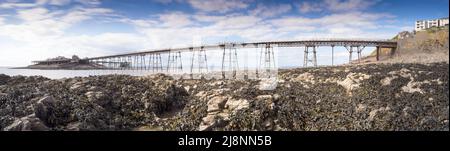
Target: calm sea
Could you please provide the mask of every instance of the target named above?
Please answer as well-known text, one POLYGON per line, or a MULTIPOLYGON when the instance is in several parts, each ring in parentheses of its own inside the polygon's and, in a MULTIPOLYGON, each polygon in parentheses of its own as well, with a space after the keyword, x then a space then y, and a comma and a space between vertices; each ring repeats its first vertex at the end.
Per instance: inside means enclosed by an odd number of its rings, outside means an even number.
MULTIPOLYGON (((160 72, 153 72, 150 70, 49 70, 27 69, 12 69, 9 67, 0 67, 0 74, 3 74, 11 76, 21 75, 26 76, 43 76, 52 79, 70 78, 75 77, 83 77, 99 75, 122 74, 126 75, 139 76, 143 76, 158 73, 162 73, 160 72)), ((215 66, 211 66, 207 68, 209 72, 214 71, 221 71, 221 67, 215 66)), ((185 73, 190 73, 190 69, 186 68, 182 68, 184 70, 176 74, 180 74, 185 73)), ((285 67, 281 67, 278 69, 287 69, 294 68, 296 67, 287 66, 283 66, 285 67)), ((194 69, 194 74, 197 70, 198 69, 194 69)))
POLYGON ((97 75, 119 74, 123 74, 130 75, 139 76, 152 74, 153 72, 149 71, 129 70, 80 70, 48 70, 26 69, 12 69, 5 67, 0 67, 0 74, 3 74, 11 76, 21 75, 26 76, 42 76, 53 79, 69 78, 74 77, 81 77, 97 75))

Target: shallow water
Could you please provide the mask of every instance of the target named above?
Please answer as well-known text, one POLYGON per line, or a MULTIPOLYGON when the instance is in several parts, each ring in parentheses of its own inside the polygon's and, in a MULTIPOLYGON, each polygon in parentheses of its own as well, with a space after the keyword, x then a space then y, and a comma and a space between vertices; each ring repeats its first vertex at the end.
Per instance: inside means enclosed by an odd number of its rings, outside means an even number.
MULTIPOLYGON (((52 79, 70 78, 75 77, 83 77, 99 75, 122 74, 127 75, 138 76, 142 76, 159 73, 163 73, 171 75, 173 74, 177 74, 190 73, 190 70, 185 68, 182 71, 175 73, 172 72, 170 73, 164 71, 154 72, 150 70, 50 70, 28 69, 12 69, 9 67, 0 67, 0 74, 3 74, 11 76, 15 76, 19 75, 26 76, 43 76, 52 79)), ((221 71, 221 67, 216 67, 210 66, 207 72, 221 71)), ((278 69, 287 69, 296 68, 295 66, 285 66, 278 69)), ((198 69, 194 69, 194 73, 197 72, 198 69)))
POLYGON ((119 74, 124 74, 128 75, 139 76, 148 75, 153 73, 155 73, 151 71, 133 70, 49 70, 27 69, 12 69, 4 67, 0 67, 0 74, 5 74, 11 76, 21 75, 26 76, 42 76, 53 79, 69 78, 74 77, 82 77, 98 75, 119 74))

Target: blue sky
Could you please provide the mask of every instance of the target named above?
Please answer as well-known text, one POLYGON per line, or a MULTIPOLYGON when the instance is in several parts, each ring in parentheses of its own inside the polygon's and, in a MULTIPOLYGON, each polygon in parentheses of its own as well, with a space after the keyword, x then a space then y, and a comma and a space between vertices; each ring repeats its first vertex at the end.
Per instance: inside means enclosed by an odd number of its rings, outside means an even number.
MULTIPOLYGON (((212 44, 222 42, 265 41, 334 38, 354 38, 387 39, 404 30, 413 30, 414 20, 448 17, 449 0, 299 0, 167 0, 0 0, 0 66, 21 66, 28 65, 33 60, 39 60, 55 56, 69 56, 76 54, 82 57, 87 57, 120 53, 142 50, 188 46, 202 44, 212 44)), ((300 56, 282 60, 281 64, 289 64, 299 62, 296 58, 301 58, 302 52, 295 50, 279 51, 279 56, 300 56)), ((319 56, 328 59, 320 59, 319 64, 328 64, 330 56, 326 48, 321 48, 319 56)), ((341 48, 336 51, 337 63, 344 63, 348 56, 341 48)), ((364 54, 371 53, 367 49, 364 54)))

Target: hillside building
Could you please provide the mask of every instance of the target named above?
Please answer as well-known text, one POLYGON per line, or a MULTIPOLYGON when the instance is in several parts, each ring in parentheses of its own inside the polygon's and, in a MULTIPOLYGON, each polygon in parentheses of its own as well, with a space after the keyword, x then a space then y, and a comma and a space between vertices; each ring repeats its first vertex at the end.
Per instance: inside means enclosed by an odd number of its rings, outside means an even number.
POLYGON ((439 19, 423 20, 416 21, 415 27, 415 31, 420 31, 428 29, 434 27, 441 27, 449 25, 449 18, 441 18, 439 19))

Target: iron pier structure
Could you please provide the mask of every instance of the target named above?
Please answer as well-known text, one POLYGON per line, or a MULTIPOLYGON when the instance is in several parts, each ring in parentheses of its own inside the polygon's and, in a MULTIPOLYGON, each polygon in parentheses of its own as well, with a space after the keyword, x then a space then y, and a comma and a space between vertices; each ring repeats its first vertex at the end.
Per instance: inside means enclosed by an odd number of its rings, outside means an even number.
POLYGON ((397 42, 390 40, 347 40, 343 39, 339 40, 311 40, 289 41, 250 42, 246 43, 226 43, 214 45, 207 45, 195 47, 191 47, 167 49, 151 50, 129 53, 95 57, 83 59, 85 61, 102 65, 105 69, 120 70, 148 70, 156 72, 173 72, 182 71, 184 67, 189 67, 191 74, 194 72, 208 72, 208 58, 205 51, 215 50, 219 50, 223 51, 222 56, 222 75, 224 76, 226 72, 232 72, 234 76, 239 68, 237 56, 240 48, 255 48, 256 51, 260 50, 260 60, 259 65, 261 69, 269 70, 275 67, 274 47, 296 47, 300 51, 304 51, 303 62, 303 67, 317 66, 317 47, 329 47, 331 51, 332 61, 332 65, 334 65, 334 51, 335 47, 345 47, 349 55, 349 63, 352 62, 353 53, 357 53, 357 61, 360 61, 362 57, 361 52, 367 47, 376 47, 376 59, 378 62, 380 55, 380 50, 389 48, 392 55, 397 47, 397 42), (190 52, 190 64, 182 66, 182 52, 190 52), (169 58, 163 59, 161 54, 165 54, 169 58))

